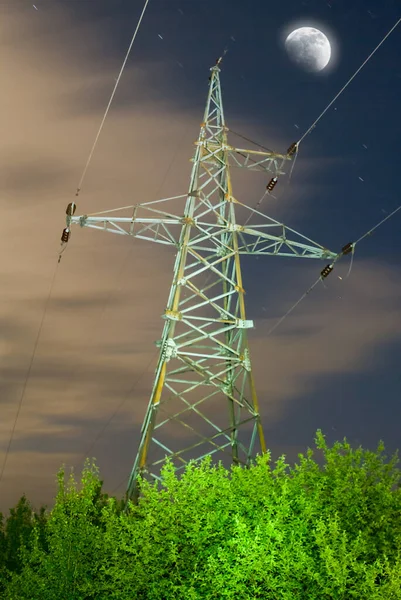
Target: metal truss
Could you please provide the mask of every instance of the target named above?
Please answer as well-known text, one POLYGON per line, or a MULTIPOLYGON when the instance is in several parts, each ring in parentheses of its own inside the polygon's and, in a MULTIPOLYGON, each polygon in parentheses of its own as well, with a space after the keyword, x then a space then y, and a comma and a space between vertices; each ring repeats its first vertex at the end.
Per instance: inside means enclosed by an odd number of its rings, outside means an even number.
POLYGON ((268 255, 304 258, 335 259, 337 255, 293 230, 236 200, 233 195, 230 174, 230 166, 268 171, 276 177, 282 173, 283 165, 291 159, 291 155, 234 148, 227 143, 228 129, 225 124, 221 93, 219 60, 212 69, 205 112, 195 150, 188 194, 90 215, 73 216, 75 205, 69 205, 63 239, 67 242, 72 223, 176 247, 176 255, 172 282, 163 318, 165 322, 161 338, 157 343, 160 349, 153 387, 141 432, 139 447, 127 488, 127 496, 137 502, 140 489, 140 475, 160 480, 160 469, 166 457, 171 456, 178 471, 184 468, 190 459, 201 460, 205 455, 228 456, 233 463, 248 466, 255 453, 255 445, 258 440, 262 454, 266 451, 247 338, 247 330, 253 327, 253 321, 247 320, 240 262, 240 254, 268 255), (259 224, 244 226, 237 222, 236 210, 239 206, 254 213, 259 224), (183 215, 177 215, 167 208, 185 200, 183 215), (120 216, 122 211, 129 212, 127 216, 120 216))

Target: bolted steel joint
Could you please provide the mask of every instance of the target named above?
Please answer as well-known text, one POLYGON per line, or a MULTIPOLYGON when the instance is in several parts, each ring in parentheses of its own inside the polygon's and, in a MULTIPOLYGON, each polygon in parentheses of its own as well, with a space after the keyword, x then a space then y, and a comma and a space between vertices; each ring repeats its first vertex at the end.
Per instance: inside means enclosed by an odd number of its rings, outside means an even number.
POLYGON ((176 358, 177 356, 177 346, 174 341, 175 340, 169 339, 165 342, 165 343, 163 351, 163 355, 165 360, 168 361, 172 358, 176 358))
POLYGON ((164 314, 164 318, 167 319, 175 321, 180 321, 182 318, 182 316, 180 312, 166 309, 164 314))
POLYGON ((237 328, 242 329, 244 329, 253 328, 254 326, 253 320, 248 320, 236 319, 236 324, 237 328))
POLYGON ((251 366, 249 350, 246 348, 245 348, 242 362, 245 369, 249 372, 251 371, 251 366))
POLYGON ((224 394, 228 395, 232 395, 232 385, 229 384, 231 383, 225 383, 222 388, 224 393, 224 394))

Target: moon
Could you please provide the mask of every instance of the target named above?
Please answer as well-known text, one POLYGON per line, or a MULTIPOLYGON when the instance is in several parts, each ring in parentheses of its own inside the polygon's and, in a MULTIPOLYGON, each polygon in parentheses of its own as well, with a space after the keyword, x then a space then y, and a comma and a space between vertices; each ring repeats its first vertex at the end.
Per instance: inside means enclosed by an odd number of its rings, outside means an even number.
POLYGON ((324 69, 329 63, 331 56, 331 46, 327 36, 317 29, 312 27, 301 27, 289 34, 285 42, 285 48, 290 59, 306 71, 311 72, 318 72, 324 69))

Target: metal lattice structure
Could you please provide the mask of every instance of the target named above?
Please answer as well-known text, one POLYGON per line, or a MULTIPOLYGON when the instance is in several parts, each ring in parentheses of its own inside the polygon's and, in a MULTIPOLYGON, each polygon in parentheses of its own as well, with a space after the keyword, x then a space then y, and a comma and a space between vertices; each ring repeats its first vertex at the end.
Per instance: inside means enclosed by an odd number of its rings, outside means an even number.
POLYGON ((220 60, 212 67, 205 113, 196 145, 188 194, 136 205, 127 217, 116 209, 89 216, 74 216, 75 204, 70 204, 67 210, 67 227, 64 231, 62 241, 68 241, 72 224, 108 231, 175 247, 177 251, 169 296, 163 318, 165 322, 159 346, 160 350, 152 392, 141 432, 139 447, 127 488, 127 498, 138 500, 141 475, 160 480, 160 469, 167 455, 172 458, 177 470, 183 469, 190 459, 200 460, 207 455, 218 457, 228 453, 233 463, 248 466, 255 453, 255 442, 259 442, 261 453, 266 451, 246 332, 254 324, 246 315, 240 256, 245 254, 333 260, 337 255, 282 224, 239 202, 233 195, 230 173, 231 166, 264 171, 273 177, 269 190, 283 172, 283 165, 294 156, 290 148, 287 154, 237 148, 227 144, 228 130, 225 124, 221 91, 220 60), (235 211, 241 206, 241 211, 259 218, 257 225, 240 225, 235 211), (185 200, 183 215, 176 215, 169 207, 185 200))

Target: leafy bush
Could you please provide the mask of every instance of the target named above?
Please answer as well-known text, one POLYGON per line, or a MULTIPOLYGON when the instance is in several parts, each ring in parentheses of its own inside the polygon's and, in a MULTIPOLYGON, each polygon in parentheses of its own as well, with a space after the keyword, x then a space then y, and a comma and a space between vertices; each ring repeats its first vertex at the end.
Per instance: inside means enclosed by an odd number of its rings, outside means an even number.
POLYGON ((46 518, 44 505, 40 508, 39 513, 35 513, 25 495, 23 495, 18 502, 15 508, 11 508, 9 516, 4 523, 4 516, 0 513, 0 593, 4 591, 6 583, 10 578, 12 573, 20 573, 23 567, 20 551, 22 546, 30 548, 32 541, 32 535, 35 525, 39 538, 39 542, 42 547, 46 547, 46 543, 44 531, 46 518))
POLYGON ((73 476, 65 486, 63 469, 58 475, 59 491, 45 526, 45 545, 40 538, 41 528, 35 523, 30 546, 23 545, 20 554, 22 572, 15 571, 8 584, 5 598, 19 600, 75 599, 190 600, 234 599, 293 600, 401 600, 401 481, 396 455, 388 462, 381 442, 375 452, 351 448, 346 440, 329 448, 322 433, 317 431, 315 448, 323 454, 324 464, 319 466, 311 449, 299 456, 299 463, 290 469, 282 456, 272 467, 269 454, 259 456, 249 469, 234 466, 229 473, 221 465, 213 466, 209 456, 198 466, 191 462, 179 481, 172 463, 167 461, 162 471, 163 487, 144 481, 138 507, 129 502, 125 513, 116 499, 101 494, 101 484, 96 466, 88 461, 83 471, 80 492, 73 476))

